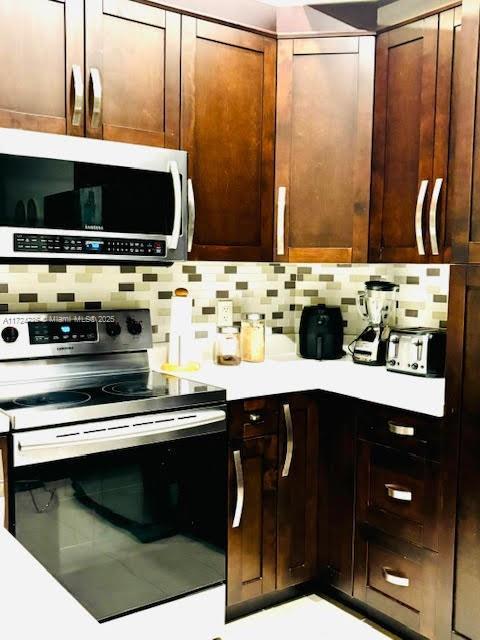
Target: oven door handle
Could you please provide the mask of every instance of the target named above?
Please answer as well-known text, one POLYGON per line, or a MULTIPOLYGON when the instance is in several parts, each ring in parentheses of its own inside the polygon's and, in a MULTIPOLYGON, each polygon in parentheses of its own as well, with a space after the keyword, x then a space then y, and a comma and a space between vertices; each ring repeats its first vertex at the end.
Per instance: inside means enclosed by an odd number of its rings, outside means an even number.
MULTIPOLYGON (((62 448, 62 459, 68 458, 67 451, 69 447, 79 448, 83 446, 100 445, 100 450, 105 451, 105 444, 112 444, 112 451, 116 448, 115 443, 131 440, 138 440, 138 445, 144 444, 141 439, 148 439, 152 444, 156 441, 162 441, 162 437, 156 440, 155 436, 171 435, 176 434, 180 438, 188 437, 188 431, 205 426, 212 425, 212 428, 195 435, 208 435, 221 432, 226 430, 225 422, 226 416, 224 410, 211 410, 203 413, 199 412, 196 416, 188 419, 168 418, 150 425, 125 427, 129 432, 116 435, 103 435, 95 437, 83 437, 79 435, 65 436, 55 440, 48 440, 36 442, 22 442, 22 435, 18 436, 17 446, 18 454, 47 450, 62 448), (168 422, 168 426, 164 423, 168 422)), ((173 437, 164 440, 173 440, 177 438, 173 437)))
POLYGON ((172 177, 174 192, 174 220, 172 233, 169 239, 169 250, 176 250, 179 242, 181 231, 182 203, 182 195, 181 180, 178 165, 176 161, 169 161, 169 170, 172 177))

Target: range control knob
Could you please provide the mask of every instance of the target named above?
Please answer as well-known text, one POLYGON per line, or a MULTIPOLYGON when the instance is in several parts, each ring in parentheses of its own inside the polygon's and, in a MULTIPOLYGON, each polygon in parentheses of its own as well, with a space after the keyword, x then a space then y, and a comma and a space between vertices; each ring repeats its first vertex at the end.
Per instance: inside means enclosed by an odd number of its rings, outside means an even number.
POLYGON ((132 335, 137 335, 141 334, 142 330, 142 324, 138 321, 131 317, 128 317, 126 323, 128 332, 132 335))
POLYGON ((17 329, 15 327, 9 326, 5 328, 1 331, 1 336, 4 342, 8 343, 12 343, 16 341, 18 337, 19 333, 17 329))
POLYGON ((417 370, 419 366, 418 363, 413 363, 411 366, 411 367, 413 370, 417 370))
POLYGON ((106 333, 111 337, 116 337, 120 335, 122 329, 120 323, 117 321, 112 321, 106 324, 106 333))
POLYGON ((396 364, 396 360, 393 359, 391 360, 387 363, 391 366, 395 366, 396 364))

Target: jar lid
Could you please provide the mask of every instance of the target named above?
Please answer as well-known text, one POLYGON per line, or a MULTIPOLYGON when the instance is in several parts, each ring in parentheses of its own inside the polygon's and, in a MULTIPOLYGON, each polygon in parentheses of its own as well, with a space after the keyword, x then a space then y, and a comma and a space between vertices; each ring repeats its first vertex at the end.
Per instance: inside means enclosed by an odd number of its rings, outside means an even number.
POLYGON ((253 321, 257 321, 264 320, 265 318, 265 314, 255 313, 249 313, 245 314, 245 319, 248 320, 253 321))
POLYGON ((222 334, 231 335, 238 334, 239 332, 239 328, 235 326, 230 326, 232 327, 220 327, 218 331, 222 334))

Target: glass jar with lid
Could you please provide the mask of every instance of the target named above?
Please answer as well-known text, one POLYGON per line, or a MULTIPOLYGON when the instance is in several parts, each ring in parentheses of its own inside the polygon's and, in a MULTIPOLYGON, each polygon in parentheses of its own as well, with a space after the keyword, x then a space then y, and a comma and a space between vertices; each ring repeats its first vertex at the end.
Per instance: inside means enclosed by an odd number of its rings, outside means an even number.
POLYGON ((250 313, 245 315, 242 321, 241 338, 241 342, 242 360, 255 363, 263 362, 265 359, 265 315, 258 313, 250 313))
POLYGON ((239 328, 233 326, 231 327, 220 327, 216 343, 216 363, 220 365, 233 366, 241 364, 240 337, 239 328))

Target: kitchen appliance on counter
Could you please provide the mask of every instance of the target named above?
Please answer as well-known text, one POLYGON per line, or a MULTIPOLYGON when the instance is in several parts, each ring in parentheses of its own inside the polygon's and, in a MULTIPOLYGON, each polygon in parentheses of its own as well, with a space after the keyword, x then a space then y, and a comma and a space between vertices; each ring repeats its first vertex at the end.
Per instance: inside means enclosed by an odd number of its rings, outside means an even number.
POLYGON ((323 304, 314 306, 307 306, 303 309, 301 318, 299 334, 300 354, 303 358, 312 359, 325 360, 339 359, 344 355, 343 348, 344 326, 340 307, 328 307, 323 304))
POLYGON ((365 281, 365 291, 360 292, 357 299, 357 307, 361 317, 368 321, 368 325, 353 344, 352 358, 355 363, 377 366, 385 365, 387 346, 391 325, 394 321, 396 310, 396 295, 399 290, 399 286, 393 283, 381 280, 365 281))
POLYGON ((424 377, 444 377, 445 373, 446 345, 446 331, 443 329, 421 328, 392 329, 388 344, 387 369, 391 371, 424 377))
POLYGON ((0 413, 11 421, 12 463, 10 479, 11 529, 13 534, 96 619, 103 621, 205 589, 224 589, 225 574, 227 458, 225 392, 218 388, 150 371, 147 351, 152 345, 150 315, 144 310, 0 315, 0 413))
POLYGON ((0 259, 91 261, 110 263, 117 262, 160 263, 186 259, 188 246, 193 237, 194 209, 191 183, 187 178, 187 152, 77 137, 0 128, 0 259))

